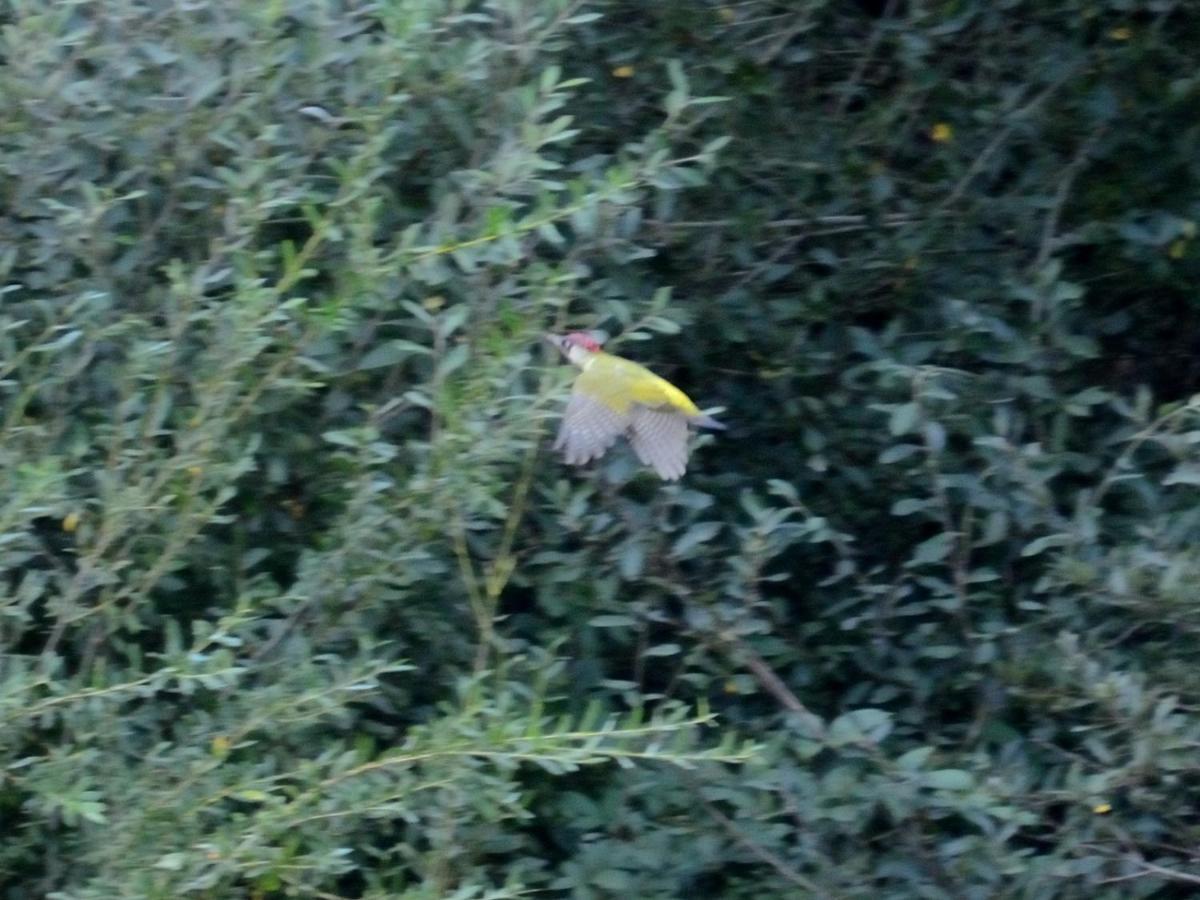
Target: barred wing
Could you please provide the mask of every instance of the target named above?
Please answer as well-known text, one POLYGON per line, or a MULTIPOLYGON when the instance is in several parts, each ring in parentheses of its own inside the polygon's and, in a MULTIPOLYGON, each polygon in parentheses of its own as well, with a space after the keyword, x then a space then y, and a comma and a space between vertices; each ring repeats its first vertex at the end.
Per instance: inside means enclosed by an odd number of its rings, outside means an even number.
POLYGON ((568 464, 579 465, 600 457, 611 447, 618 437, 626 432, 630 424, 629 416, 613 409, 604 403, 576 390, 569 399, 555 444, 553 449, 564 451, 564 459, 568 464))
POLYGON ((639 459, 652 467, 663 480, 677 480, 685 473, 688 455, 687 439, 688 435, 687 420, 680 412, 636 406, 631 410, 630 433, 630 442, 639 459))

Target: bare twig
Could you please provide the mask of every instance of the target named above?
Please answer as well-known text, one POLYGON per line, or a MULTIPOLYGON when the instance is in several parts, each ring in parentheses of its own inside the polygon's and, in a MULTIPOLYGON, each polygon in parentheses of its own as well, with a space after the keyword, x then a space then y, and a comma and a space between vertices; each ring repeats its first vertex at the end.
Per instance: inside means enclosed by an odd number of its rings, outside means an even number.
POLYGON ((767 864, 788 882, 811 893, 815 897, 835 896, 823 890, 814 882, 790 865, 781 857, 752 839, 732 820, 696 791, 696 795, 709 816, 728 834, 731 839, 761 861, 767 864))
MULTIPOLYGON (((772 220, 762 223, 762 227, 770 229, 786 229, 809 228, 817 226, 824 228, 830 227, 851 229, 873 227, 896 228, 917 223, 910 215, 902 213, 891 213, 883 216, 877 221, 873 222, 867 215, 857 214, 828 215, 803 218, 788 218, 772 220)), ((721 218, 723 219, 666 221, 655 219, 647 220, 647 224, 662 229, 708 229, 712 228, 745 227, 746 223, 736 218, 721 218)))
POLYGON ((1037 108, 1074 74, 1074 70, 1069 70, 1061 75, 1048 85, 1028 102, 1010 115, 1007 122, 975 158, 967 170, 948 195, 934 208, 932 215, 937 216, 952 206, 960 199, 976 176, 980 173, 994 155, 1006 142, 1022 119, 1037 108))
POLYGON ((1102 125, 1081 143, 1075 155, 1064 171, 1056 190, 1054 202, 1043 224, 1042 236, 1038 252, 1031 266, 1036 270, 1044 265, 1057 248, 1056 235, 1061 215, 1069 196, 1075 180, 1086 164, 1089 156, 1105 129, 1102 125))
POLYGON ((736 655, 765 690, 778 701, 783 708, 805 718, 807 724, 818 734, 824 734, 824 722, 802 702, 763 658, 741 638, 734 634, 725 632, 717 636, 733 648, 736 655))
POLYGON ((774 60, 787 46, 796 35, 810 26, 812 21, 811 10, 806 9, 796 16, 794 23, 789 27, 780 33, 759 59, 759 64, 764 65, 774 60))
POLYGON ((1194 885, 1200 885, 1200 876, 1186 872, 1170 869, 1151 863, 1139 858, 1133 861, 1140 867, 1137 872, 1106 879, 1100 882, 1105 884, 1134 879, 1134 878, 1153 875, 1172 881, 1194 885))
POLYGON ((846 110, 879 46, 883 39, 886 23, 894 16, 899 0, 889 0, 873 30, 871 36, 850 77, 844 86, 835 111, 835 116, 841 119, 846 110))

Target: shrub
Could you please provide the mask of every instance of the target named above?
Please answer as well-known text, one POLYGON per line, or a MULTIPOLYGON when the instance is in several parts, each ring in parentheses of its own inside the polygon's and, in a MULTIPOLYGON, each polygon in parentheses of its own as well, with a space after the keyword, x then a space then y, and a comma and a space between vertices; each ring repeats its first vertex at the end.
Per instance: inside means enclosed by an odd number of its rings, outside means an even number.
POLYGON ((608 2, 150 3, 2 6, 0 462, 9 479, 0 507, 3 880, 8 897, 383 897, 1146 896, 1194 886, 1196 700, 1193 680, 1197 378, 1192 360, 1197 90, 1186 38, 1200 23, 1190 6, 1157 2, 657 5, 608 2), (724 404, 730 432, 700 439, 686 482, 664 487, 619 451, 588 471, 566 470, 548 447, 568 377, 537 337, 570 327, 606 327, 619 351, 651 364, 705 404, 724 404))

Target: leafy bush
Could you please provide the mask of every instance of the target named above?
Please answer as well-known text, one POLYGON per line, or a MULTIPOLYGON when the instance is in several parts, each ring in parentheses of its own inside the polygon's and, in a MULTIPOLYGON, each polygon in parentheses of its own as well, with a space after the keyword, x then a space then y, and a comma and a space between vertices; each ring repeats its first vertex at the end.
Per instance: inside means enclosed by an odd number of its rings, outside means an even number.
POLYGON ((1191 6, 1163 1, 731 4, 424 0, 375 2, 24 4, 1 5, 0 460, 9 486, 0 502, 3 882, 7 897, 771 897, 1180 897, 1196 885, 1198 695, 1194 686, 1198 375, 1193 358, 1198 82, 1187 39, 1200 24, 1191 6), (618 452, 590 471, 566 470, 548 449, 568 377, 537 336, 569 327, 606 327, 619 351, 651 364, 705 404, 724 404, 730 432, 700 439, 684 484, 663 486, 618 452))

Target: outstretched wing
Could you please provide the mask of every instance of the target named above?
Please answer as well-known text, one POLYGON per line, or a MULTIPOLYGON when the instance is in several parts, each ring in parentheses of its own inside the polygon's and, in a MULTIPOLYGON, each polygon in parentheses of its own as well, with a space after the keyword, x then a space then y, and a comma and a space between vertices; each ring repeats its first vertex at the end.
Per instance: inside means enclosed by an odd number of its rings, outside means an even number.
POLYGON ((580 465, 602 456, 630 426, 629 416, 576 389, 569 399, 555 444, 553 449, 564 451, 564 459, 569 464, 580 465))
POLYGON ((663 480, 677 480, 685 473, 688 456, 687 440, 688 436, 687 419, 677 411, 666 409, 657 409, 636 405, 630 412, 630 442, 639 459, 652 467, 663 480))

